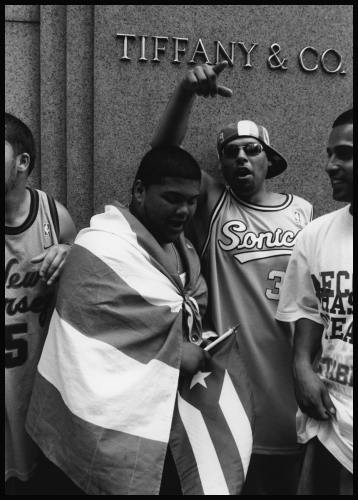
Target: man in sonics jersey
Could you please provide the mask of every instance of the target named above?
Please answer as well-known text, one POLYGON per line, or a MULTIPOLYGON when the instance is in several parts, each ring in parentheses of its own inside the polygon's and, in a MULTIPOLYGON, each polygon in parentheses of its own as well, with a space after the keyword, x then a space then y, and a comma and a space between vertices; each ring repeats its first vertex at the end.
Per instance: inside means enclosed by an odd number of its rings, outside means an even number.
POLYGON ((38 459, 38 449, 25 430, 25 421, 33 386, 35 373, 47 332, 54 305, 55 283, 76 235, 74 224, 67 210, 59 203, 43 192, 26 186, 28 178, 35 164, 35 145, 32 133, 22 121, 5 112, 5 471, 6 493, 20 494, 23 488, 18 480, 28 481, 34 473, 38 459))
MULTIPOLYGON (((253 454, 243 494, 296 494, 299 476, 299 452, 295 423, 296 406, 291 371, 293 328, 291 324, 278 323, 275 319, 281 286, 297 235, 312 219, 312 206, 304 200, 295 196, 267 191, 266 180, 282 173, 287 167, 286 160, 270 146, 267 130, 251 121, 240 121, 223 127, 218 138, 217 147, 222 173, 228 186, 223 185, 204 172, 197 211, 193 221, 198 243, 198 251, 202 261, 202 270, 209 287, 209 314, 214 330, 220 335, 239 322, 238 342, 253 386, 256 410, 256 421, 253 454)), ((205 65, 194 68, 181 79, 170 100, 152 139, 152 148, 164 144, 181 145, 185 135, 190 111, 196 96, 231 97, 231 90, 218 84, 218 77, 227 65, 226 61, 213 66, 205 65)))

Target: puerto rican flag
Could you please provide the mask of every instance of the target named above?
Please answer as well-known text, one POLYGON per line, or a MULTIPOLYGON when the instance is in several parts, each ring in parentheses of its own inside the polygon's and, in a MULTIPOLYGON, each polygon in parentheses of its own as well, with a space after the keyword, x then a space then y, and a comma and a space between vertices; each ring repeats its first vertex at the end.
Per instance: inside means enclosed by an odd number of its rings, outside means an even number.
POLYGON ((254 406, 253 393, 238 348, 236 336, 232 335, 211 350, 212 358, 203 371, 194 376, 192 380, 183 379, 180 383, 170 440, 171 447, 181 481, 184 495, 239 495, 244 484, 252 451, 254 420, 254 406))
POLYGON ((120 205, 107 206, 105 213, 92 218, 90 227, 80 232, 63 269, 56 306, 39 366, 27 420, 27 431, 49 459, 62 469, 82 490, 91 495, 157 495, 160 490, 164 462, 169 442, 172 447, 185 494, 237 494, 241 489, 246 473, 252 441, 252 394, 240 394, 248 385, 233 336, 221 343, 205 371, 182 383, 179 376, 183 338, 183 323, 187 322, 189 328, 198 328, 207 304, 206 285, 200 274, 199 257, 183 235, 178 243, 189 274, 185 288, 178 275, 170 267, 165 253, 153 237, 127 209, 120 205))

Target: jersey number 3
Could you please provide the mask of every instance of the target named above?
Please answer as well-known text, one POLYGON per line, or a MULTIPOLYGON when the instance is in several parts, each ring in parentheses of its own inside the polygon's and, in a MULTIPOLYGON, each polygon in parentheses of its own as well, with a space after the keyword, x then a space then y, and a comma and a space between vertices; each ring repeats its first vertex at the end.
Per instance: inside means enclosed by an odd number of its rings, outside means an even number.
POLYGON ((270 288, 266 289, 266 297, 271 300, 276 300, 277 302, 280 298, 281 287, 282 287, 285 275, 285 272, 281 271, 276 271, 274 270, 270 272, 268 276, 268 280, 275 282, 273 288, 270 288))
POLYGON ((28 358, 28 343, 26 339, 20 338, 16 338, 16 336, 27 333, 28 329, 26 323, 20 323, 22 324, 5 325, 5 369, 13 368, 21 366, 25 363, 28 358))

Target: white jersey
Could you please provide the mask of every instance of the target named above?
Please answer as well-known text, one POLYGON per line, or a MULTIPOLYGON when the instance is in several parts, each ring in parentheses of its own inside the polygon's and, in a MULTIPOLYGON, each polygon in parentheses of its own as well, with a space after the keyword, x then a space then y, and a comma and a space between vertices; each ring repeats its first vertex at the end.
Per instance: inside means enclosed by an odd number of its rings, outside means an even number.
POLYGON ((278 206, 263 206, 247 203, 237 198, 230 188, 223 191, 211 216, 209 231, 202 253, 202 269, 208 283, 209 295, 209 314, 215 331, 220 335, 239 323, 238 342, 254 391, 256 414, 254 452, 265 454, 290 454, 298 451, 295 418, 297 407, 294 395, 291 371, 293 332, 293 325, 276 322, 275 317, 280 293, 289 259, 292 253, 298 233, 311 221, 313 209, 308 202, 296 196, 286 195, 283 203, 278 206))
POLYGON ((25 423, 37 366, 47 333, 54 306, 55 286, 49 286, 41 280, 38 272, 42 263, 34 264, 30 262, 32 258, 42 253, 48 248, 57 243, 58 220, 54 201, 41 191, 29 189, 31 196, 30 212, 25 222, 19 227, 5 227, 5 480, 13 476, 23 480, 29 479, 37 463, 38 449, 25 430, 25 423))
POLYGON ((301 318, 307 318, 324 326, 322 341, 322 353, 319 366, 319 375, 327 387, 336 410, 336 417, 330 420, 319 422, 298 412, 299 441, 303 443, 316 436, 326 447, 347 469, 353 473, 353 219, 348 207, 315 220, 300 236, 287 272, 277 316, 281 321, 296 321, 301 318))

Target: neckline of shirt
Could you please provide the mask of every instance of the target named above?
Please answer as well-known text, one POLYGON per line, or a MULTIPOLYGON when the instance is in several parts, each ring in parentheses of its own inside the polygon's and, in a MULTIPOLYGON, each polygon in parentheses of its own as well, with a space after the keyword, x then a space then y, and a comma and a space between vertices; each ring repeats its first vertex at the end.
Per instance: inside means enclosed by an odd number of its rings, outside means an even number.
POLYGON ((241 205, 247 208, 249 208, 253 210, 265 212, 271 212, 283 210, 290 206, 293 200, 293 195, 291 195, 283 193, 286 197, 286 199, 282 204, 273 206, 254 204, 256 203, 249 203, 244 201, 237 197, 231 188, 229 188, 229 192, 232 198, 241 205))
POLYGON ((24 232, 31 227, 35 220, 37 216, 39 203, 39 196, 36 190, 29 187, 27 187, 30 193, 31 199, 30 204, 30 208, 29 213, 25 221, 19 226, 14 227, 5 225, 5 235, 18 235, 24 232))

